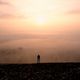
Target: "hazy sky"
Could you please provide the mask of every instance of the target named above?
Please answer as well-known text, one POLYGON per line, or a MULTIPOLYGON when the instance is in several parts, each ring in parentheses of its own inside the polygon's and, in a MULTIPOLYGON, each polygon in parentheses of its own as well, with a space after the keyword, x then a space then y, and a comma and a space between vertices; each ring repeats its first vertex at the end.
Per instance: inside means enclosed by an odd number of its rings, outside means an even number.
POLYGON ((18 33, 30 33, 34 34, 39 33, 45 33, 49 34, 60 33, 58 34, 63 33, 67 33, 80 34, 80 0, 0 0, 0 35, 5 34, 13 33, 11 34, 18 33))
POLYGON ((80 54, 77 53, 80 53, 80 15, 80 0, 0 0, 0 48, 16 48, 21 47, 26 48, 31 48, 30 50, 26 50, 26 52, 24 48, 24 52, 19 51, 19 52, 17 50, 15 51, 12 50, 8 52, 10 53, 3 51, 4 50, 0 50, 0 62, 15 62, 19 60, 17 59, 22 59, 18 61, 21 62, 25 62, 27 58, 33 61, 34 61, 33 56, 34 58, 35 50, 35 49, 39 48, 41 52, 40 54, 41 54, 42 61, 54 61, 58 60, 61 61, 67 60, 76 61, 80 61, 80 54), (21 53, 20 54, 19 56, 17 53, 21 53), (1 54, 4 53, 5 52, 7 54, 1 54), (59 54, 57 53, 61 53, 62 54, 59 54), (16 40, 19 39, 21 40, 16 40), (15 53, 16 53, 16 54, 12 54, 15 53), (30 53, 32 54, 27 54, 30 53), (58 58, 59 56, 59 60, 58 58), (70 55, 67 55, 68 54, 70 55))

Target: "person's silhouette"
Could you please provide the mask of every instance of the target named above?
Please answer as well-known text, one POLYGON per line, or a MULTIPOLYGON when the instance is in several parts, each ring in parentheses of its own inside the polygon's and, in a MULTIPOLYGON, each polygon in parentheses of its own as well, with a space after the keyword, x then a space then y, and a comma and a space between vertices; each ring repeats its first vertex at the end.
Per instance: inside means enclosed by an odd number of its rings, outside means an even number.
POLYGON ((40 55, 38 53, 37 59, 37 63, 40 63, 40 55))

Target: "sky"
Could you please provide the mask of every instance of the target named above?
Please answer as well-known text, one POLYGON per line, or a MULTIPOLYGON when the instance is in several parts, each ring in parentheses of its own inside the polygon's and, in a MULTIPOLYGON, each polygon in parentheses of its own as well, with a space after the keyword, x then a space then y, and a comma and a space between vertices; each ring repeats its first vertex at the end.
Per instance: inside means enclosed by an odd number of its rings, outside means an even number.
POLYGON ((17 59, 20 59, 19 62, 23 62, 27 60, 25 59, 30 59, 31 62, 31 57, 33 62, 34 60, 33 58, 35 53, 35 48, 36 50, 39 49, 40 51, 41 57, 43 61, 57 61, 58 59, 57 60, 58 56, 60 61, 61 59, 62 61, 67 60, 76 61, 80 61, 80 40, 80 0, 0 0, 0 58, 0 62, 15 62, 19 60, 17 59), (2 54, 3 52, 2 48, 16 48, 16 49, 14 52, 13 50, 9 51, 9 56, 8 54, 5 50, 4 52, 7 54, 2 54), (18 47, 22 47, 24 48, 24 52, 18 52, 16 51, 18 47), (20 55, 19 55, 16 53, 20 53, 20 55), (15 52, 15 54, 12 54, 10 53, 14 53, 15 52), (28 50, 28 47, 29 48, 31 49, 28 50), (25 52, 26 47, 27 49, 25 52))
POLYGON ((69 33, 73 35, 80 35, 80 0, 0 0, 0 35, 4 35, 9 34, 7 35, 16 34, 69 34, 69 33))

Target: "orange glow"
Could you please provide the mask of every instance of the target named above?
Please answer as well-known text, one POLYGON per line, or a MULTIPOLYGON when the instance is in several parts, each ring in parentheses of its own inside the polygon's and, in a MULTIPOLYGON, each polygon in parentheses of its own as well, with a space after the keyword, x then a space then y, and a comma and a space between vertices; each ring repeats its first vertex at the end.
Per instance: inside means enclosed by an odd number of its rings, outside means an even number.
POLYGON ((1 25, 4 29, 4 26, 9 28, 13 28, 12 29, 13 31, 14 29, 13 29, 15 26, 15 32, 16 30, 20 30, 20 31, 22 30, 28 32, 36 32, 34 33, 40 32, 49 33, 53 33, 62 29, 63 30, 73 29, 78 27, 79 29, 80 21, 79 23, 80 19, 79 9, 78 9, 80 5, 78 5, 79 1, 78 3, 79 0, 15 0, 11 1, 13 0, 9 0, 7 1, 11 4, 7 6, 1 6, 0 9, 2 13, 0 15, 1 16, 0 21, 0 27, 1 25), (76 26, 77 25, 79 26, 76 26))
POLYGON ((37 48, 38 49, 40 50, 41 59, 44 63, 45 60, 46 62, 51 61, 72 61, 80 61, 80 0, 0 0, 0 63, 3 62, 15 62, 17 61, 18 63, 25 62, 30 62, 37 61, 32 58, 36 58, 35 52, 37 48), (9 50, 10 48, 10 52, 9 50))

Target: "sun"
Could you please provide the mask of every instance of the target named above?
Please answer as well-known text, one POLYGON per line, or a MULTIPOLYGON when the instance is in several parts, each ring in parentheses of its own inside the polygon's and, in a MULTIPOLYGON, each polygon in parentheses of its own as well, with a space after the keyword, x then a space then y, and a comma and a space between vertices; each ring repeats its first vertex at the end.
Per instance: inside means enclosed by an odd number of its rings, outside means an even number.
POLYGON ((46 23, 46 18, 43 16, 37 16, 36 19, 36 24, 37 24, 41 25, 46 23))

